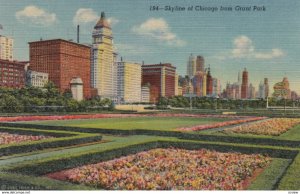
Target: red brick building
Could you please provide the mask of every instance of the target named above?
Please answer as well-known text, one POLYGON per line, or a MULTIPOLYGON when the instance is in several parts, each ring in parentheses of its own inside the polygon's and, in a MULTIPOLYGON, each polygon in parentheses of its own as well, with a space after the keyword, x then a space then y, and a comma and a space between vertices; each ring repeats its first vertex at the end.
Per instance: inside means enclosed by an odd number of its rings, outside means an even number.
POLYGON ((90 58, 91 54, 91 50, 89 46, 84 45, 60 39, 55 39, 53 40, 45 40, 34 42, 29 42, 30 52, 30 69, 34 71, 43 72, 49 74, 49 81, 52 81, 59 89, 61 93, 65 92, 65 91, 70 89, 70 82, 72 78, 79 77, 83 80, 83 93, 85 98, 91 97, 90 78, 91 59, 90 58))
POLYGON ((176 67, 175 67, 168 63, 164 63, 166 64, 143 65, 142 68, 142 85, 144 85, 148 83, 150 84, 150 102, 154 103, 158 101, 159 97, 170 97, 175 95, 175 81, 176 67))
POLYGON ((20 62, 13 61, 3 60, 0 59, 0 87, 17 88, 21 88, 25 86, 25 64, 20 62))

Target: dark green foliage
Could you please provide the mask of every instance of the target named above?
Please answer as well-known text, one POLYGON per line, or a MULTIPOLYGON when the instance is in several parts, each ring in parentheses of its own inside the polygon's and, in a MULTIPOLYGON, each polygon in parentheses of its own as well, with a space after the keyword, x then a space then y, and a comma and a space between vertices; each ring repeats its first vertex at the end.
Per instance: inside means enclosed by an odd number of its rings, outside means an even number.
MULTIPOLYGON (((208 141, 219 142, 236 143, 240 143, 260 145, 281 146, 285 147, 289 147, 300 148, 300 141, 283 140, 279 140, 270 138, 260 138, 242 137, 238 137, 214 135, 198 134, 188 133, 176 131, 163 131, 155 130, 135 129, 129 130, 113 129, 89 128, 73 127, 63 126, 58 127, 60 130, 71 131, 81 132, 88 133, 99 133, 113 135, 144 135, 157 136, 176 137, 180 139, 197 140, 208 141)), ((15 123, 0 123, 0 126, 22 127, 27 128, 34 128, 46 130, 56 130, 58 126, 37 125, 33 124, 15 123)))
POLYGON ((99 97, 92 99, 84 100, 79 102, 73 99, 70 91, 60 94, 58 90, 52 82, 49 82, 43 89, 34 87, 27 87, 19 89, 0 88, 0 112, 5 113, 14 113, 29 112, 33 113, 46 112, 78 112, 97 111, 105 109, 113 110, 112 101, 107 99, 100 99, 99 97))
POLYGON ((87 164, 91 164, 109 160, 123 156, 140 152, 156 148, 168 148, 172 147, 186 149, 210 149, 222 152, 238 152, 246 154, 260 153, 271 157, 286 158, 291 158, 295 157, 298 153, 298 151, 284 150, 279 150, 270 148, 244 147, 223 145, 211 144, 187 142, 161 141, 152 142, 135 145, 99 152, 95 152, 78 155, 73 156, 71 155, 66 158, 58 159, 48 159, 48 161, 38 162, 33 164, 21 165, 12 169, 7 170, 11 172, 32 175, 44 175, 49 173, 63 170, 85 165, 87 164))
POLYGON ((0 128, 0 132, 4 132, 20 134, 25 135, 43 135, 56 137, 56 138, 37 141, 33 141, 16 144, 9 144, 0 146, 0 156, 4 156, 9 155, 29 152, 46 149, 49 148, 54 148, 68 146, 77 145, 85 143, 89 143, 99 141, 103 138, 102 137, 101 135, 93 134, 71 134, 73 133, 68 134, 64 132, 59 133, 59 132, 44 131, 30 130, 25 130, 17 129, 9 128, 11 129, 0 128))

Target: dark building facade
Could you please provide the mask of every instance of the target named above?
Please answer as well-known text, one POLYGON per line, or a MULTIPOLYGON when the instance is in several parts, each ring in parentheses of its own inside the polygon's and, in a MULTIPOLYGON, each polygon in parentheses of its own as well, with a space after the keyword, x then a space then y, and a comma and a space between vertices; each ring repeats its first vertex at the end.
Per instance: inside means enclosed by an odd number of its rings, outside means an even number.
POLYGON ((175 95, 175 85, 176 67, 175 67, 168 63, 163 63, 165 64, 144 65, 142 65, 142 85, 144 85, 148 83, 150 84, 150 102, 154 103, 158 101, 159 97, 170 97, 175 95))
POLYGON ((30 52, 30 69, 34 71, 43 72, 49 74, 49 81, 52 81, 59 89, 61 93, 70 90, 70 83, 73 78, 78 77, 82 79, 83 83, 83 93, 85 98, 91 97, 90 71, 91 67, 91 48, 88 46, 60 39, 55 39, 53 40, 45 40, 34 42, 29 42, 30 52))
POLYGON ((243 99, 247 99, 248 97, 248 72, 246 68, 245 68, 242 75, 242 79, 241 94, 241 98, 243 99))
POLYGON ((25 86, 25 64, 20 62, 13 61, 3 60, 0 59, 0 87, 17 88, 21 88, 25 86))
POLYGON ((210 72, 210 68, 208 68, 207 78, 206 85, 207 83, 206 90, 206 95, 208 96, 212 96, 213 92, 213 79, 210 72))

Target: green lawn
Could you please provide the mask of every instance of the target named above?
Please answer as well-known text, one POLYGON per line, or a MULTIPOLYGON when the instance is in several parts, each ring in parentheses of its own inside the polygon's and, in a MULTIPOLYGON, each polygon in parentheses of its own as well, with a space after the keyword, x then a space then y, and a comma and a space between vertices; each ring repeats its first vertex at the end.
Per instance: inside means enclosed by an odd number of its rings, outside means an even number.
POLYGON ((181 127, 188 127, 197 125, 210 124, 230 120, 227 118, 200 118, 178 117, 132 117, 130 118, 109 118, 93 119, 71 120, 49 121, 43 121, 25 122, 27 123, 47 125, 60 126, 71 126, 89 128, 117 129, 128 130, 135 129, 158 130, 172 130, 181 127))

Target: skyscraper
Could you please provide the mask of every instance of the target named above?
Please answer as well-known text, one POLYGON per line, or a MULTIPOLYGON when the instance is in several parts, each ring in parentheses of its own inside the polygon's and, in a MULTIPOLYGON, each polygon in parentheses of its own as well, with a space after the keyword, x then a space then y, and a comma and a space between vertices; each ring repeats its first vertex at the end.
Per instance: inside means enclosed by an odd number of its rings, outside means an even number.
POLYGON ((211 96, 212 96, 213 92, 213 79, 210 73, 210 68, 209 66, 208 71, 206 78, 207 77, 206 85, 207 83, 206 90, 206 95, 211 96))
POLYGON ((249 86, 248 97, 250 99, 255 99, 256 97, 256 93, 255 88, 252 84, 251 82, 249 86))
POLYGON ((114 52, 113 43, 112 31, 110 26, 105 16, 104 12, 102 12, 101 17, 97 23, 94 28, 92 37, 93 37, 92 55, 91 62, 91 83, 92 87, 97 89, 99 96, 112 99, 116 97, 117 93, 116 94, 117 88, 117 81, 116 77, 117 73, 117 65, 115 62, 116 57, 116 53, 114 52))
POLYGON ((196 71, 196 57, 195 57, 191 54, 189 57, 189 59, 187 65, 187 74, 189 77, 190 78, 191 78, 195 75, 196 71))
POLYGON ((264 84, 265 90, 265 94, 264 95, 266 99, 269 95, 269 89, 268 78, 264 78, 264 84))
POLYGON ((11 38, 0 35, 0 59, 5 60, 13 61, 13 39, 11 38))
POLYGON ((201 71, 201 72, 205 72, 205 62, 204 57, 200 56, 199 54, 196 59, 196 72, 201 71))
POLYGON ((120 61, 122 62, 117 62, 117 95, 119 99, 120 97, 120 102, 125 103, 140 102, 141 100, 141 64, 126 62, 120 61))
POLYGON ((242 79, 241 94, 241 98, 243 99, 247 99, 248 97, 248 72, 246 68, 245 68, 242 75, 242 79))

